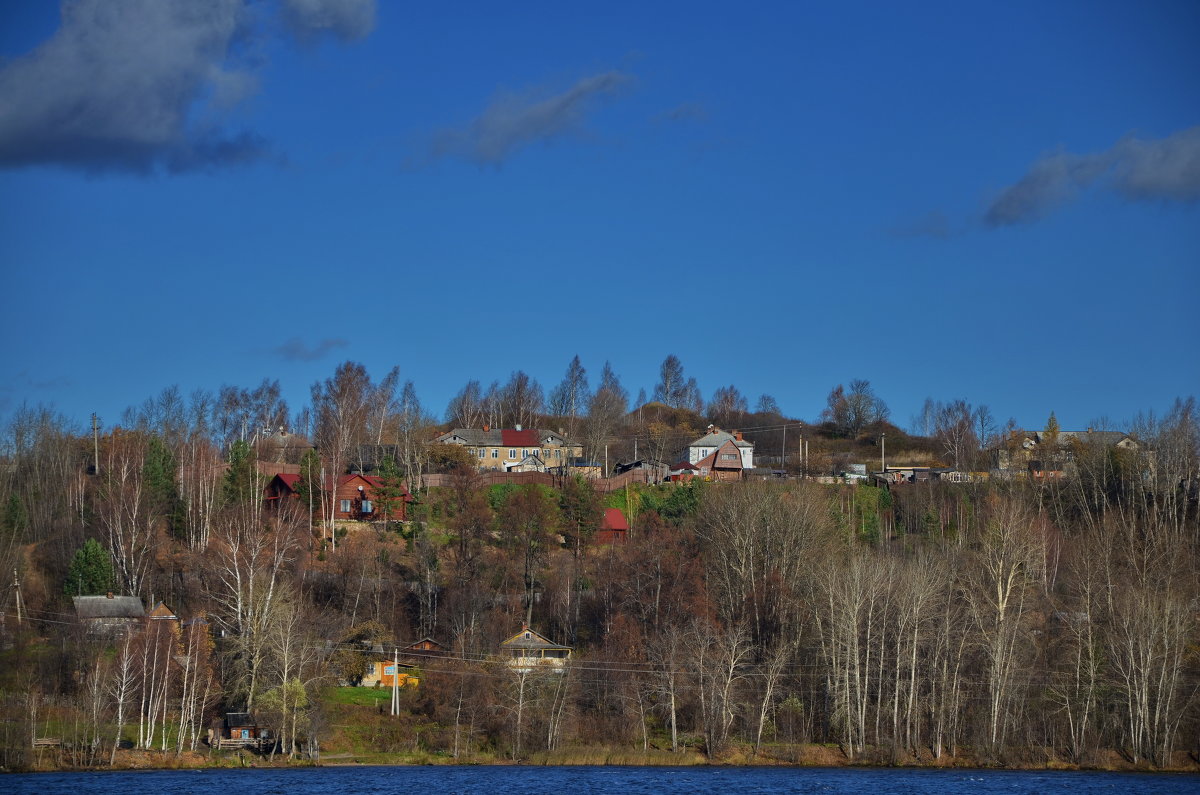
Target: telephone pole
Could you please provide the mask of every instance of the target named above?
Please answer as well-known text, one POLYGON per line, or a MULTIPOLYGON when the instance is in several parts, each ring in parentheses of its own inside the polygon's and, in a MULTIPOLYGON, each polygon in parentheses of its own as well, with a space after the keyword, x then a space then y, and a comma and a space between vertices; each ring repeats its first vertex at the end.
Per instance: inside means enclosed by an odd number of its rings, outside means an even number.
POLYGON ((94 447, 94 475, 100 475, 100 467, 98 449, 98 431, 99 423, 97 414, 93 412, 91 416, 92 424, 94 447))
POLYGON ((17 569, 13 567, 13 579, 12 588, 14 589, 15 597, 16 615, 18 626, 22 623, 23 616, 21 595, 17 569))
POLYGON ((398 663, 398 648, 394 647, 393 673, 391 711, 392 716, 399 715, 399 695, 398 676, 399 672, 398 663))

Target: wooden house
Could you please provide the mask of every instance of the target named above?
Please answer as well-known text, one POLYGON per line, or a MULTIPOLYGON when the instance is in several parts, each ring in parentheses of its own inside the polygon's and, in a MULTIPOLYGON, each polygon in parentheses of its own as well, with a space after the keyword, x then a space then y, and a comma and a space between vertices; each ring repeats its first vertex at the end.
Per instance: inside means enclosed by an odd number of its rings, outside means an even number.
POLYGON ((77 619, 89 634, 110 635, 118 635, 138 627, 145 618, 145 611, 141 600, 135 596, 118 596, 110 592, 101 596, 77 596, 73 598, 77 619))
POLYGON ((253 715, 247 712, 227 712, 222 719, 214 721, 208 733, 209 745, 216 749, 249 747, 261 749, 269 748, 275 742, 269 729, 259 725, 253 715))
POLYGON ((434 657, 442 657, 447 655, 448 649, 442 644, 430 637, 425 637, 399 648, 400 657, 406 657, 410 659, 420 659, 434 657))
MULTIPOLYGON (((384 500, 390 500, 390 510, 386 511, 388 521, 405 521, 407 505, 414 500, 405 488, 400 487, 399 494, 387 495, 387 487, 378 477, 359 474, 345 474, 335 480, 327 479, 325 492, 332 492, 335 508, 333 515, 335 520, 352 521, 381 521, 384 517, 384 500)), ((271 478, 264 490, 264 499, 268 505, 280 505, 289 500, 299 500, 301 476, 297 474, 279 473, 271 478)))
POLYGON ((394 683, 400 687, 418 687, 419 679, 415 674, 416 665, 403 662, 396 663, 394 659, 384 659, 380 658, 369 662, 366 673, 360 682, 360 686, 367 687, 392 687, 394 683))
POLYGON ((600 525, 595 534, 595 539, 597 543, 609 545, 626 542, 630 526, 624 514, 619 508, 606 508, 602 516, 600 525))
POLYGON ((559 673, 563 671, 572 652, 572 648, 556 644, 523 623, 521 631, 501 643, 500 650, 510 669, 518 673, 528 673, 538 670, 559 673))

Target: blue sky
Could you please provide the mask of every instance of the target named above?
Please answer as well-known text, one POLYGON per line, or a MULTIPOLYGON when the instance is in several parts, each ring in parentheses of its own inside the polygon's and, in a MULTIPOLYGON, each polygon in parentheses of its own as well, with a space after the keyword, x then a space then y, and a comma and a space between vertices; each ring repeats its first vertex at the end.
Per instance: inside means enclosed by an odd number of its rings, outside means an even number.
POLYGON ((631 392, 653 388, 662 358, 675 353, 706 394, 732 382, 751 398, 770 392, 790 416, 816 419, 833 384, 867 377, 904 426, 927 397, 987 403, 997 417, 1040 428, 1052 409, 1066 429, 1106 417, 1117 423, 1200 390, 1200 79, 1200 4, 1178 3, 773 3, 738 9, 728 4, 415 4, 341 0, 187 3, 129 0, 29 3, 0 1, 0 332, 0 416, 25 403, 51 405, 80 421, 94 410, 107 420, 171 384, 190 390, 279 379, 294 410, 341 360, 361 361, 378 378, 395 364, 437 414, 467 379, 502 380, 522 368, 550 389, 578 353, 594 382, 608 359, 631 392))

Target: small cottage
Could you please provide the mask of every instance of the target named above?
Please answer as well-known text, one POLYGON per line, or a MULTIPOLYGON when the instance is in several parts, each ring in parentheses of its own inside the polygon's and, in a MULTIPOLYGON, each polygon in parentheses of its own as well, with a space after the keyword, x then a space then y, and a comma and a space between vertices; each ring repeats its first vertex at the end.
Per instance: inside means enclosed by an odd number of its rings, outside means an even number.
POLYGON ((270 730, 259 725, 253 715, 247 712, 227 712, 223 718, 214 722, 208 733, 209 745, 214 748, 249 747, 262 749, 269 748, 273 741, 270 730))
POLYGON ((571 648, 554 643, 544 636, 523 624, 521 631, 501 643, 500 648, 502 656, 506 658, 509 668, 518 673, 528 673, 538 670, 545 670, 549 672, 562 673, 572 652, 571 648))
POLYGON ((596 532, 595 539, 597 543, 611 545, 626 542, 630 526, 623 512, 617 508, 605 508, 599 527, 596 532))

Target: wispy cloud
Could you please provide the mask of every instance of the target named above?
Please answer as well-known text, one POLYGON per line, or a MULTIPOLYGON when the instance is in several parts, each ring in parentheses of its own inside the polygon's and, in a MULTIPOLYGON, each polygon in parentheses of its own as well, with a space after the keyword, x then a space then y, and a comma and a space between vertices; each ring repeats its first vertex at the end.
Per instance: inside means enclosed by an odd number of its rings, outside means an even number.
POLYGON ((285 360, 294 361, 315 361, 322 358, 333 350, 345 347, 349 344, 347 340, 340 338, 327 338, 320 341, 310 348, 298 337, 293 337, 271 351, 285 360))
POLYGON ((549 141, 584 130, 587 118, 603 99, 615 96, 633 80, 630 75, 617 71, 611 71, 584 78, 562 93, 546 96, 538 92, 503 93, 495 97, 483 112, 463 128, 444 130, 436 135, 431 151, 434 157, 456 156, 484 165, 498 165, 520 149, 539 141, 549 141))
POLYGON ((1165 138, 1154 140, 1142 140, 1130 135, 1103 152, 1081 155, 1061 151, 1044 156, 1035 162, 1021 180, 1001 192, 985 212, 984 223, 994 227, 1035 221, 1074 198, 1082 191, 1094 187, 1112 190, 1129 201, 1195 202, 1200 199, 1200 126, 1177 132, 1165 138))
MULTIPOLYGON (((257 68, 247 55, 262 23, 278 24, 246 0, 78 0, 62 3, 62 24, 53 36, 33 51, 0 67, 0 169, 49 164, 87 172, 173 173, 218 168, 273 156, 267 142, 254 132, 231 132, 225 126, 225 114, 258 90, 257 68)), ((281 10, 287 27, 300 38, 327 32, 344 39, 365 35, 373 24, 375 3, 362 0, 284 0, 281 10)))
POLYGON ((285 24, 299 38, 306 40, 328 33, 343 41, 352 41, 366 36, 375 28, 376 0, 282 0, 282 11, 285 24))
POLYGON ((935 210, 907 223, 903 223, 887 231, 891 236, 899 238, 914 238, 925 237, 937 239, 947 239, 951 237, 950 222, 944 213, 935 210))

